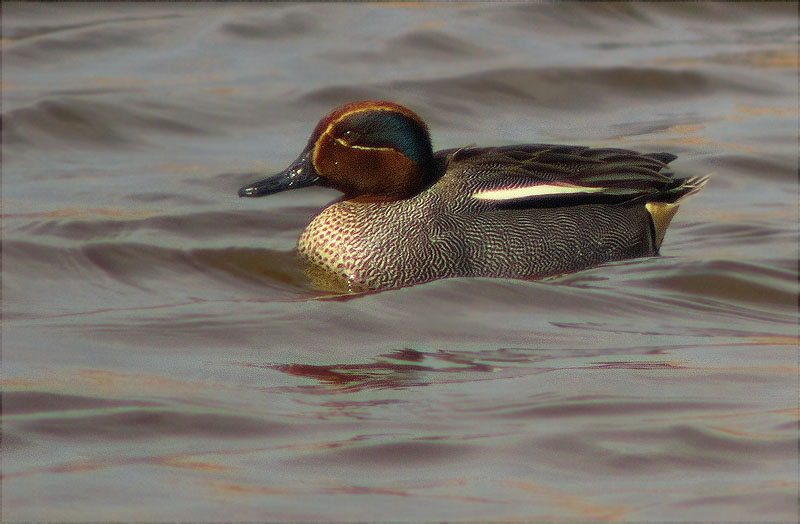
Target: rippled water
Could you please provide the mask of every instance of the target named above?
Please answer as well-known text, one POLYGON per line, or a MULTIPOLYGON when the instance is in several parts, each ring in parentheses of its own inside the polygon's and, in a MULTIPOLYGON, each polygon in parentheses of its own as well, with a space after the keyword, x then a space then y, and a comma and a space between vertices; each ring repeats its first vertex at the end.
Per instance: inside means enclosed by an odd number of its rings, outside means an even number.
POLYGON ((798 511, 798 184, 797 13, 795 4, 710 3, 349 5, 345 4, 7 4, 2 7, 3 520, 431 520, 794 521, 798 511), (682 206, 657 258, 626 261, 539 282, 458 278, 397 290, 345 297, 325 296, 311 288, 291 252, 308 219, 338 194, 326 189, 306 189, 263 199, 237 199, 236 189, 253 178, 243 172, 280 170, 296 157, 319 118, 339 103, 366 98, 390 99, 409 105, 429 122, 436 148, 530 142, 557 142, 677 153, 674 165, 684 176, 715 173, 705 189, 682 206))

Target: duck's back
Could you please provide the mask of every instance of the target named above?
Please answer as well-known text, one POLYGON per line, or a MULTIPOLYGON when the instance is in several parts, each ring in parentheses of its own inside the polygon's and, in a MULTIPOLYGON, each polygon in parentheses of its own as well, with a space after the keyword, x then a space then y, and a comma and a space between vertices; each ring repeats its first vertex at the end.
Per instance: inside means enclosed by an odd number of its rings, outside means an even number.
POLYGON ((616 260, 656 254, 679 200, 702 187, 703 179, 674 179, 666 166, 675 156, 664 152, 645 155, 625 150, 537 144, 491 148, 448 150, 435 154, 440 176, 433 185, 412 198, 384 202, 344 201, 331 205, 310 224, 299 241, 299 252, 315 266, 335 275, 355 289, 373 289, 403 286, 447 277, 468 276, 535 278, 573 271, 616 260))

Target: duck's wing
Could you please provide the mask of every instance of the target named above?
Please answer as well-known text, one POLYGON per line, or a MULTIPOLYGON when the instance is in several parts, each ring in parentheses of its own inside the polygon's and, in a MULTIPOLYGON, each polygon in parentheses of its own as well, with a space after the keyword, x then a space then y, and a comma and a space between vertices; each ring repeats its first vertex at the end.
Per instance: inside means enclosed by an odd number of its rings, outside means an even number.
POLYGON ((645 154, 623 149, 594 149, 586 147, 540 144, 487 148, 468 148, 440 152, 447 158, 447 172, 469 182, 473 198, 499 208, 553 207, 593 203, 617 204, 635 201, 648 202, 675 202, 699 190, 705 182, 704 178, 674 178, 667 164, 677 157, 669 153, 653 153, 645 154))

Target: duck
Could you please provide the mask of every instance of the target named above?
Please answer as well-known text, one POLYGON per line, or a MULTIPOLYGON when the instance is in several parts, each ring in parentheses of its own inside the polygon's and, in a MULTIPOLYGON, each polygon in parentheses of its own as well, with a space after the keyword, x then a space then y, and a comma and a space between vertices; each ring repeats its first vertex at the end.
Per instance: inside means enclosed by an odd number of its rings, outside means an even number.
POLYGON ((534 143, 491 147, 468 146, 434 152, 427 124, 413 110, 394 102, 369 100, 349 103, 333 110, 318 122, 301 154, 283 171, 240 188, 239 197, 259 197, 315 185, 333 188, 344 194, 314 217, 300 236, 296 250, 317 287, 338 291, 357 292, 398 288, 454 277, 484 277, 535 280, 578 271, 610 262, 658 255, 667 229, 681 202, 702 188, 709 177, 676 178, 668 165, 677 156, 668 152, 644 153, 623 149, 534 143))

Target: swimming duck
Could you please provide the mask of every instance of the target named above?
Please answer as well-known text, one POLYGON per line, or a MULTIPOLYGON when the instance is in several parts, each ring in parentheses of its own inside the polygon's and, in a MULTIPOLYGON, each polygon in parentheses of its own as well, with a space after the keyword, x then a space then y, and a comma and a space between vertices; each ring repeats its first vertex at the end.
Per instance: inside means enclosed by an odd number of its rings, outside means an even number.
POLYGON ((318 123, 301 155, 281 173, 240 188, 239 197, 257 197, 313 185, 332 187, 344 193, 344 198, 331 204, 312 220, 300 237, 297 248, 313 274, 325 276, 323 286, 358 291, 401 287, 449 277, 498 277, 532 279, 570 272, 612 261, 658 254, 664 234, 681 200, 701 189, 707 177, 673 178, 667 164, 677 157, 667 152, 641 154, 625 149, 595 149, 582 146, 534 144, 479 148, 469 147, 433 152, 427 126, 417 114, 402 105, 386 101, 353 102, 333 110, 318 123))

